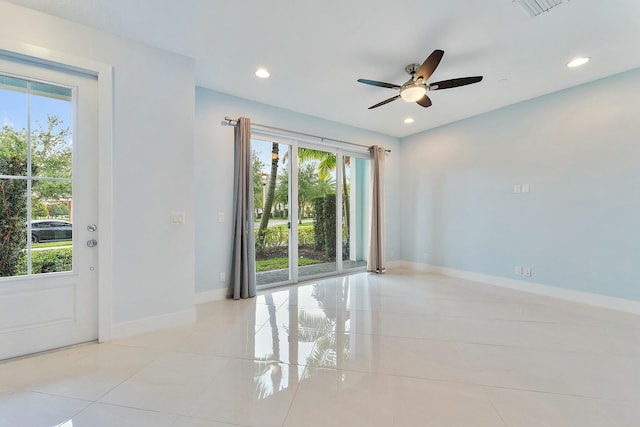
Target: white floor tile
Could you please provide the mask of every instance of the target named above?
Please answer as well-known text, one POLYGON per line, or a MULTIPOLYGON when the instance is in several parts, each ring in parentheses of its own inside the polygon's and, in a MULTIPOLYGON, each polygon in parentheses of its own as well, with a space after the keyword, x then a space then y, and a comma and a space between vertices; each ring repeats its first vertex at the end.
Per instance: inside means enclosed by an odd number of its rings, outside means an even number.
POLYGON ((189 417, 185 417, 179 416, 175 423, 174 423, 172 427, 250 427, 248 426, 244 426, 237 424, 227 424, 209 420, 199 419, 189 417))
POLYGON ((517 390, 492 388, 487 390, 488 395, 508 427, 538 427, 542 426, 555 427, 598 427, 615 425, 608 416, 597 400, 571 396, 547 393, 529 392, 517 390))
POLYGON ((98 403, 94 403, 74 417, 69 424, 68 427, 168 427, 172 427, 177 416, 163 413, 136 409, 118 406, 109 405, 98 403))
POLYGON ((427 425, 431 427, 464 427, 468 426, 481 427, 494 427, 505 426, 504 422, 494 407, 483 388, 474 385, 437 381, 421 380, 410 378, 397 378, 394 390, 394 427, 412 427, 418 425, 427 425))
POLYGON ((360 427, 384 427, 393 425, 392 390, 394 378, 381 375, 322 369, 309 369, 299 387, 286 420, 285 426, 290 427, 304 426, 309 427, 320 427, 334 425, 360 427))
POLYGON ((46 427, 57 426, 67 422, 83 409, 90 405, 91 402, 40 393, 30 392, 16 392, 16 393, 0 397, 0 427, 46 427))
POLYGON ((298 386, 304 367, 263 361, 255 361, 236 359, 230 359, 226 369, 218 374, 215 378, 206 388, 202 390, 184 414, 193 417, 226 423, 264 427, 281 426, 286 416, 298 386))
POLYGON ((185 353, 167 353, 118 386, 101 398, 100 402, 104 403, 154 411, 161 411, 169 413, 184 414, 186 410, 218 373, 226 369, 229 360, 185 353))

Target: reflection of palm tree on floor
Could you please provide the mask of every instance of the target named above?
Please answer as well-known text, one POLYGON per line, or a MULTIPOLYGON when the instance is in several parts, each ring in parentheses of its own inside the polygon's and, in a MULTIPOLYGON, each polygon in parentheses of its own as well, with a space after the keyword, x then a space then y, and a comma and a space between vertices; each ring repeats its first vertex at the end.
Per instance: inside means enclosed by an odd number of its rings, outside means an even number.
POLYGON ((282 370, 280 358, 280 343, 276 315, 276 309, 272 294, 265 294, 265 300, 267 305, 269 316, 269 320, 272 336, 272 354, 261 358, 255 362, 255 375, 256 391, 259 399, 265 399, 281 389, 282 377, 282 370))
POLYGON ((339 361, 350 360, 350 343, 349 336, 345 331, 345 324, 350 319, 346 309, 349 285, 343 285, 338 295, 338 301, 335 301, 336 294, 329 291, 326 287, 319 288, 315 286, 312 295, 320 304, 322 312, 311 313, 303 309, 299 310, 297 323, 299 342, 316 342, 313 350, 306 363, 308 368, 336 368, 339 361))

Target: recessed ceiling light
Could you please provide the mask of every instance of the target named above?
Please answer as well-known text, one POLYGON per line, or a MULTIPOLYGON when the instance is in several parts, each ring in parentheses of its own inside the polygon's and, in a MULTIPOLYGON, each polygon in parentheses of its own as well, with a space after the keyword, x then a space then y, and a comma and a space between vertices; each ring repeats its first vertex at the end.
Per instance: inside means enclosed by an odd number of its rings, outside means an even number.
POLYGON ((263 68, 260 68, 256 70, 255 75, 260 78, 267 78, 271 75, 270 74, 267 70, 263 68))
POLYGON ((579 57, 572 60, 572 61, 567 64, 567 67, 573 68, 576 67, 586 64, 590 59, 591 58, 585 57, 579 57))
POLYGON ((404 123, 406 124, 410 124, 414 122, 414 119, 410 117, 409 117, 405 119, 404 118, 404 123))

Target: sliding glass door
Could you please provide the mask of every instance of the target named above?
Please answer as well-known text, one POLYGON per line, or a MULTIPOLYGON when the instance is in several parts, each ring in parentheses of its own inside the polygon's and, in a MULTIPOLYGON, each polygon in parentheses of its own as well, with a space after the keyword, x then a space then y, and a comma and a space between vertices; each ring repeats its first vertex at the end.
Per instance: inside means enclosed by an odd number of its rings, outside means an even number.
POLYGON ((330 149, 288 139, 256 135, 252 138, 256 250, 256 274, 258 286, 294 283, 304 280, 364 268, 368 243, 368 156, 364 153, 346 153, 338 148, 330 149))

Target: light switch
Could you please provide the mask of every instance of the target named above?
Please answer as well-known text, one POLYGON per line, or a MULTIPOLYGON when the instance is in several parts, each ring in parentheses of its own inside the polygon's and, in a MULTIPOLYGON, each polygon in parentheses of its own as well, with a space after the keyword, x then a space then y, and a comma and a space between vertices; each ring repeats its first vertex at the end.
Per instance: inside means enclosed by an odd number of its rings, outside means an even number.
POLYGON ((185 213, 183 212, 172 212, 170 216, 170 223, 173 224, 185 224, 185 213))
POLYGON ((522 193, 528 193, 530 191, 530 187, 529 184, 523 184, 522 183, 521 188, 522 193))
POLYGON ((520 184, 517 184, 513 186, 513 193, 521 193, 522 189, 520 184))
POLYGON ((225 218, 224 212, 219 212, 218 219, 219 223, 223 223, 225 219, 224 216, 225 218))

